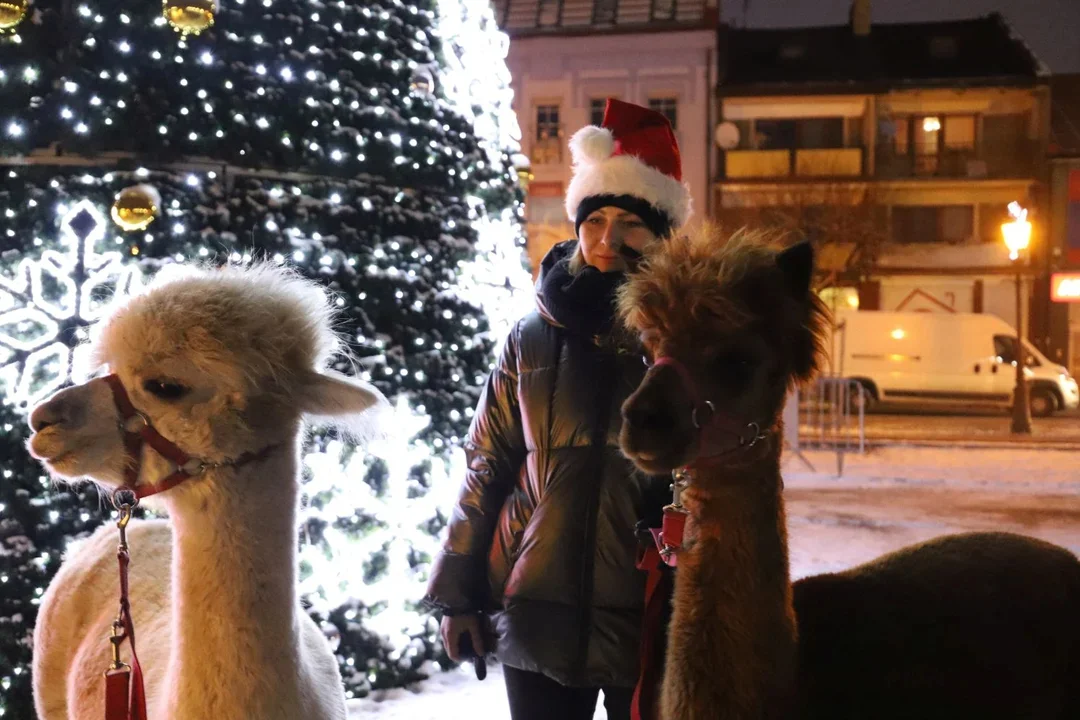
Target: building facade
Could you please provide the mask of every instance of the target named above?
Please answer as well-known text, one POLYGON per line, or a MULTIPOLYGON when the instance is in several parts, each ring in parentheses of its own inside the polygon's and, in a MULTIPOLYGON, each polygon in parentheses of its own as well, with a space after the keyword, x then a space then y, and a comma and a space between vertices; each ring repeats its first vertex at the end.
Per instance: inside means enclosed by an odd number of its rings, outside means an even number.
POLYGON ((1015 272, 1000 231, 1010 202, 1029 210, 1034 227, 1030 256, 1023 259, 1024 295, 1033 340, 1045 338, 1048 319, 1031 297, 1039 278, 1046 276, 1046 152, 1049 130, 1049 86, 1039 62, 999 15, 964 21, 875 26, 870 22, 869 1, 856 0, 849 25, 775 30, 732 29, 722 33, 717 141, 723 144, 712 206, 723 222, 775 225, 807 235, 817 242, 832 302, 871 310, 993 313, 1016 323, 1015 272))
POLYGON ((1044 299, 1049 317, 1051 356, 1070 368, 1072 375, 1080 377, 1080 74, 1055 76, 1051 79, 1052 113, 1049 170, 1049 197, 1050 209, 1048 234, 1051 247, 1047 293, 1044 299))
POLYGON ((607 97, 648 106, 666 114, 672 122, 681 148, 684 181, 690 185, 696 218, 710 213, 710 179, 714 176, 716 155, 712 150, 712 131, 715 124, 713 90, 716 86, 718 8, 715 0, 495 0, 496 19, 511 39, 507 62, 513 76, 514 106, 523 134, 522 151, 530 161, 526 207, 529 257, 535 272, 544 254, 554 243, 573 237, 574 231, 564 208, 564 194, 571 176, 568 139, 579 127, 600 122, 607 97))

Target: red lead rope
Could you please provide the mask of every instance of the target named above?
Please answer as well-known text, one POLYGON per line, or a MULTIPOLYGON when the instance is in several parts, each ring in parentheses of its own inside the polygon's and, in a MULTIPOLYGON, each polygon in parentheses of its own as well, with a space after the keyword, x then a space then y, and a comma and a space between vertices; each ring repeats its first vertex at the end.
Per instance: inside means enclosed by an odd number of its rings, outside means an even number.
POLYGON ((117 554, 119 568, 120 590, 120 607, 117 619, 113 624, 113 633, 110 639, 113 650, 113 662, 105 673, 106 687, 105 720, 147 720, 146 702, 141 667, 136 653, 134 627, 130 610, 128 573, 130 560, 126 538, 126 527, 131 518, 132 504, 122 503, 119 507, 120 517, 118 524, 121 539, 117 554), (131 666, 121 662, 119 648, 126 638, 131 648, 131 666))
POLYGON ((656 720, 657 692, 663 675, 664 653, 658 641, 659 634, 665 631, 662 622, 664 605, 672 594, 673 574, 662 569, 661 565, 665 564, 672 568, 677 566, 678 553, 681 549, 687 513, 679 501, 679 494, 684 480, 676 477, 674 502, 664 508, 662 530, 650 529, 653 541, 639 553, 637 568, 647 573, 645 607, 639 656, 639 677, 632 701, 631 720, 656 720))
POLYGON ((120 580, 120 608, 111 637, 113 661, 106 673, 106 720, 146 720, 147 715, 142 673, 135 649, 135 632, 130 610, 128 575, 130 559, 126 537, 126 527, 140 499, 172 489, 188 479, 202 475, 206 470, 223 466, 237 467, 268 456, 278 445, 270 445, 256 452, 246 452, 236 459, 210 463, 192 457, 157 431, 146 416, 135 408, 118 375, 110 374, 101 378, 110 388, 120 419, 120 427, 128 461, 125 471, 125 486, 113 491, 113 502, 120 514, 118 523, 120 542, 118 553, 120 580), (138 483, 144 443, 176 466, 175 472, 151 485, 138 483), (131 644, 132 666, 120 662, 119 647, 125 640, 131 644))

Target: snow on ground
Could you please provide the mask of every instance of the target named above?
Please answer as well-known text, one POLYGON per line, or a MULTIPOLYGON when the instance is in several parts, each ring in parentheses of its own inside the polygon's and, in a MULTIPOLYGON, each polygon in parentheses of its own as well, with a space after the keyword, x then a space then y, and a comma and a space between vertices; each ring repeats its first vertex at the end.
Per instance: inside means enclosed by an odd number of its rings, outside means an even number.
MULTIPOLYGON (((813 451, 803 453, 811 468, 789 452, 784 467, 793 577, 846 568, 908 544, 949 533, 979 530, 1005 530, 1038 537, 1080 553, 1080 452, 1024 448, 991 448, 969 449, 890 446, 862 455, 845 455, 843 474, 838 478, 836 453, 813 451)), ((384 720, 510 720, 501 673, 495 664, 484 682, 476 681, 471 667, 437 675, 413 687, 382 692, 352 703, 353 717, 384 720)), ((607 720, 600 700, 595 718, 607 720)))
MULTIPOLYGON (((489 664, 489 673, 484 681, 477 681, 470 664, 460 668, 436 675, 409 688, 379 691, 364 699, 350 701, 350 718, 357 720, 372 718, 379 720, 509 720, 509 712, 501 670, 497 664, 489 664)), ((607 720, 601 707, 595 718, 607 720)))

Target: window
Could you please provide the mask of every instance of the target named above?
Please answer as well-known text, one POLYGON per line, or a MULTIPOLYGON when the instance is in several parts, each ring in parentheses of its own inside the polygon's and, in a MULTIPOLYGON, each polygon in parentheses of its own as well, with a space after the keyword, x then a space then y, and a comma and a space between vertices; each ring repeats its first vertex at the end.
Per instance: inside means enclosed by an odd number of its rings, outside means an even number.
POLYGON ((604 114, 606 106, 606 98, 592 98, 589 104, 589 125, 598 126, 602 124, 604 114))
POLYGON ((676 98, 668 97, 662 98, 650 98, 648 102, 649 108, 666 116, 671 124, 673 129, 677 129, 677 102, 676 98))
POLYGON ((796 124, 794 120, 775 120, 759 119, 754 121, 755 135, 755 147, 760 150, 775 149, 790 149, 795 147, 796 131, 796 124))
POLYGON ((956 205, 954 206, 895 206, 892 210, 892 241, 898 243, 949 243, 956 244, 966 242, 973 236, 974 208, 969 205, 956 205))
POLYGON ((844 118, 812 118, 797 121, 796 129, 798 148, 809 149, 817 149, 840 148, 844 147, 844 118))
POLYGON ((844 147, 861 147, 865 145, 864 136, 864 129, 865 125, 864 118, 860 117, 855 117, 851 118, 847 118, 843 121, 846 126, 844 147))
POLYGON ((910 119, 905 117, 894 119, 892 127, 893 133, 893 146, 896 154, 907 155, 910 145, 910 119))
POLYGON ((739 139, 738 146, 733 149, 743 150, 754 149, 753 121, 746 119, 744 120, 738 120, 730 121, 737 127, 739 134, 739 139))
POLYGON ((654 20, 675 20, 675 15, 676 4, 675 0, 652 0, 652 15, 654 20))
POLYGON ((603 25, 604 24, 614 24, 616 19, 616 13, 618 4, 617 0, 597 0, 593 5, 593 24, 603 25))
MULTIPOLYGON (((995 354, 1002 363, 1015 366, 1016 359, 1017 355, 1016 350, 1016 336, 994 335, 994 342, 995 354)), ((1035 356, 1029 353, 1026 353, 1026 367, 1039 367, 1041 364, 1035 356)))
POLYGON ((540 0, 537 15, 537 25, 541 27, 547 27, 559 25, 559 7, 560 3, 556 0, 540 0))
MULTIPOLYGON (((761 150, 778 149, 828 149, 845 147, 845 119, 840 117, 828 117, 824 118, 790 119, 757 119, 753 121, 753 133, 749 132, 749 121, 740 121, 739 127, 741 132, 740 147, 750 147, 761 150)), ((855 145, 861 144, 861 137, 854 137, 855 145)), ((857 128, 857 132, 861 134, 861 123, 857 128)))
POLYGON ((538 105, 536 111, 536 140, 543 142, 557 139, 560 134, 560 109, 558 105, 538 105))
POLYGON ((969 241, 973 236, 973 225, 974 217, 973 206, 947 206, 939 208, 939 220, 940 236, 943 241, 951 243, 960 243, 969 241))
POLYGON ((944 134, 944 143, 946 148, 953 150, 971 150, 975 149, 976 131, 976 119, 974 115, 958 115, 945 117, 944 134))
POLYGON ((936 174, 938 167, 938 160, 942 130, 942 119, 938 116, 923 116, 914 118, 913 127, 911 132, 915 157, 915 170, 917 174, 936 174))
POLYGON ((979 205, 979 240, 986 243, 1003 243, 1003 237, 1001 229, 1002 224, 1011 220, 1007 207, 1004 203, 998 203, 988 204, 984 203, 979 205))

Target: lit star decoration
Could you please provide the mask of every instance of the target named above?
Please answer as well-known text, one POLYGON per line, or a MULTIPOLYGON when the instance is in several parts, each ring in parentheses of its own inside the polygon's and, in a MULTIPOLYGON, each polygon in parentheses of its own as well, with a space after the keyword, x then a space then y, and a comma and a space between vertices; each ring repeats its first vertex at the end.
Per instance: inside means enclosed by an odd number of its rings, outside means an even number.
POLYGON ((141 286, 141 274, 136 267, 124 263, 121 253, 113 251, 99 252, 97 246, 105 237, 107 222, 98 208, 85 200, 64 211, 60 224, 62 252, 50 249, 43 250, 39 258, 21 260, 12 279, 0 275, 0 364, 0 391, 16 406, 25 408, 33 405, 65 384, 72 376, 73 366, 78 380, 80 363, 73 363, 74 346, 85 337, 85 330, 98 320, 111 301, 126 296, 141 286), (89 230, 81 240, 75 221, 85 213, 89 218, 89 230))

